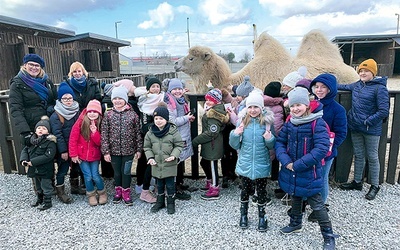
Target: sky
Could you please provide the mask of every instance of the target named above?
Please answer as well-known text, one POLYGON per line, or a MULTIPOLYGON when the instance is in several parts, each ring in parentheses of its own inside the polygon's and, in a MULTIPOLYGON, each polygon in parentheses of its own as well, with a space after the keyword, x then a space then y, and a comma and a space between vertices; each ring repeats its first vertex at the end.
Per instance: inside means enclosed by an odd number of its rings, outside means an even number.
POLYGON ((216 53, 234 53, 237 61, 244 57, 245 53, 252 55, 253 51, 252 42, 254 38, 254 33, 258 35, 265 31, 283 44, 291 54, 295 55, 303 36, 313 29, 320 29, 330 39, 338 36, 396 34, 398 25, 398 17, 396 13, 400 14, 400 0, 366 0, 362 1, 336 0, 179 0, 162 1, 154 0, 36 0, 32 1, 18 0, 0 0, 0 15, 7 16, 41 24, 57 27, 73 31, 77 34, 88 33, 88 32, 115 38, 118 32, 118 39, 125 40, 131 42, 131 46, 120 48, 120 53, 129 57, 152 56, 183 56, 187 54, 189 46, 200 45, 209 47, 216 53))

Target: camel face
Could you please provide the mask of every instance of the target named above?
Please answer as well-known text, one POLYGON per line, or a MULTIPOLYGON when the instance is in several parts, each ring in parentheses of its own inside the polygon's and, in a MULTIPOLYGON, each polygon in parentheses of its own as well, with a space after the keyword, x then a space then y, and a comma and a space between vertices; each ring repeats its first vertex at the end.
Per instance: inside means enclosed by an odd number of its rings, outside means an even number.
POLYGON ((198 74, 200 74, 204 69, 204 64, 211 59, 212 56, 215 55, 211 50, 211 49, 206 47, 200 46, 195 46, 188 50, 189 51, 188 55, 179 59, 176 63, 175 61, 174 69, 178 72, 183 72, 188 75, 191 76, 198 74))

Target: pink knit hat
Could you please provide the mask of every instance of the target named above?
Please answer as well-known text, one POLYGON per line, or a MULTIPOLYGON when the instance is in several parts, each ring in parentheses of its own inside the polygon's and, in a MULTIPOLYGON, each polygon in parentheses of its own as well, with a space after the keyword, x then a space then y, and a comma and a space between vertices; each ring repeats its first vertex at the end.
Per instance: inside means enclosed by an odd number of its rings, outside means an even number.
POLYGON ((87 112, 92 111, 94 111, 100 114, 101 116, 102 112, 101 103, 99 101, 94 99, 94 100, 89 101, 89 102, 86 109, 87 112))

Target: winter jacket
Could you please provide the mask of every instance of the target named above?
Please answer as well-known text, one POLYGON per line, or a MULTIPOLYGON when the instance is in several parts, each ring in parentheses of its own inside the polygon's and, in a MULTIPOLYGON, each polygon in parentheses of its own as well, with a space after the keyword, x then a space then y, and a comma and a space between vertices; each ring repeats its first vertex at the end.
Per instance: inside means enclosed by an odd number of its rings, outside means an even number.
POLYGON ((101 126, 101 151, 103 155, 108 154, 118 156, 124 156, 133 155, 137 152, 142 152, 143 146, 143 139, 141 135, 139 118, 135 111, 134 112, 130 104, 127 104, 125 109, 122 111, 118 111, 114 108, 106 112, 103 118, 101 126))
POLYGON ((162 179, 168 177, 177 176, 177 169, 178 159, 181 152, 183 150, 184 144, 181 137, 176 125, 170 123, 170 127, 168 132, 164 136, 160 138, 154 135, 152 128, 146 133, 144 141, 144 151, 147 159, 154 158, 157 164, 152 166, 152 176, 156 178, 162 179), (171 156, 175 156, 175 161, 166 162, 165 159, 171 156))
POLYGON ((11 116, 13 117, 17 131, 20 134, 31 132, 34 132, 35 126, 42 116, 46 116, 50 117, 54 110, 55 101, 57 97, 57 92, 56 88, 53 83, 49 80, 46 81, 46 86, 49 90, 49 94, 47 102, 48 103, 44 102, 34 90, 26 84, 23 81, 19 76, 15 76, 10 83, 9 103, 11 116))
POLYGON ((61 154, 62 153, 68 152, 68 150, 69 140, 72 128, 78 118, 80 113, 78 111, 72 119, 68 120, 66 119, 55 111, 50 117, 51 131, 54 136, 56 136, 57 140, 57 152, 61 154))
POLYGON ((337 156, 337 149, 342 143, 346 139, 347 133, 347 124, 346 111, 342 105, 338 103, 335 99, 337 94, 337 87, 336 78, 332 78, 327 74, 323 74, 318 76, 312 81, 310 85, 310 90, 318 82, 320 82, 327 86, 329 92, 324 98, 319 100, 323 105, 323 115, 322 117, 328 125, 331 132, 335 133, 334 143, 332 148, 332 152, 330 156, 326 157, 326 160, 329 160, 337 156))
MULTIPOLYGON (((47 179, 50 179, 54 177, 54 158, 56 154, 56 143, 57 141, 54 135, 49 134, 42 140, 36 145, 25 146, 22 151, 20 157, 20 162, 27 161, 31 161, 32 165, 28 169, 27 176, 31 178, 39 177, 47 179)), ((34 134, 33 137, 37 137, 34 134)))
POLYGON ((102 100, 100 89, 98 82, 93 78, 88 77, 86 80, 86 86, 85 90, 81 93, 74 88, 70 81, 70 79, 66 78, 65 81, 71 88, 74 92, 75 97, 74 100, 75 100, 79 103, 80 111, 81 111, 85 108, 86 108, 89 101, 95 99, 101 102, 102 100))
MULTIPOLYGON (((241 176, 244 176, 252 180, 269 177, 271 172, 271 166, 269 150, 274 149, 275 139, 274 135, 268 140, 263 137, 263 135, 266 131, 266 124, 271 124, 274 122, 274 116, 271 110, 268 110, 263 113, 266 123, 261 125, 259 118, 252 118, 249 124, 245 127, 242 135, 235 134, 233 129, 230 133, 229 143, 234 150, 239 150, 237 163, 236 166, 236 173, 241 176)), ((270 129, 273 125, 269 125, 270 129)))
POLYGON ((352 106, 347 115, 348 121, 348 127, 353 131, 373 135, 380 136, 382 131, 382 124, 384 119, 388 117, 389 113, 389 94, 386 86, 387 82, 387 78, 381 77, 376 77, 370 81, 365 83, 360 80, 354 83, 348 85, 342 84, 337 85, 339 90, 347 90, 352 92, 352 106))
POLYGON ((69 142, 69 156, 72 158, 78 156, 80 160, 89 162, 98 161, 101 159, 100 145, 101 137, 100 133, 98 130, 94 133, 90 133, 90 140, 87 142, 81 133, 81 127, 83 119, 86 114, 86 109, 84 109, 78 119, 73 126, 71 132, 69 142))
POLYGON ((285 118, 283 106, 283 102, 284 102, 282 97, 272 97, 265 95, 263 95, 264 101, 264 105, 265 107, 269 107, 272 111, 274 115, 274 127, 275 135, 278 135, 282 127, 285 120, 285 118))
POLYGON ((313 122, 309 122, 298 125, 294 125, 291 121, 285 123, 275 143, 276 156, 282 166, 279 175, 279 185, 287 194, 302 197, 310 197, 320 192, 323 185, 322 166, 321 162, 325 157, 329 149, 329 137, 325 121, 321 118, 317 118, 314 129, 312 127, 313 122), (289 163, 293 163, 293 171, 286 168, 289 163))
POLYGON ((229 120, 229 116, 226 111, 223 104, 217 104, 211 108, 203 115, 202 120, 202 133, 192 140, 193 147, 198 147, 201 143, 201 157, 207 160, 211 161, 221 159, 223 155, 223 138, 222 131, 225 127, 225 125, 229 120))

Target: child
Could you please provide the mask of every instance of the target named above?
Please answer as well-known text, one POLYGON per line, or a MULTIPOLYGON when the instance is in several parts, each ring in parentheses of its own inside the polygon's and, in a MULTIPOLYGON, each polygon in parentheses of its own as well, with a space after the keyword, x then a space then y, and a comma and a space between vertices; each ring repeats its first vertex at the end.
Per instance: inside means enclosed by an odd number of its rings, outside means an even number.
POLYGON ((111 162, 114 169, 115 195, 113 201, 116 204, 121 202, 121 196, 127 206, 132 206, 133 204, 131 197, 131 168, 133 159, 139 159, 141 155, 143 142, 140 132, 140 124, 139 117, 128 102, 127 89, 122 86, 113 88, 111 96, 113 108, 105 113, 101 129, 101 150, 104 156, 105 161, 111 162))
POLYGON ((329 136, 325 121, 322 118, 322 107, 318 108, 311 114, 310 107, 309 93, 304 87, 296 87, 288 94, 290 110, 290 121, 285 123, 276 141, 276 155, 282 166, 279 175, 279 185, 285 192, 292 196, 290 218, 290 224, 280 230, 283 234, 288 234, 302 231, 302 209, 303 197, 306 198, 308 203, 314 211, 324 239, 324 249, 335 249, 335 238, 339 236, 333 234, 332 226, 328 214, 321 196, 322 182, 322 161, 326 155, 329 149, 329 136))
POLYGON ((107 195, 103 180, 99 173, 99 163, 101 158, 100 145, 100 133, 99 129, 101 121, 101 103, 97 100, 91 100, 81 114, 76 122, 73 126, 71 132, 69 144, 69 152, 72 161, 79 164, 84 176, 84 178, 88 200, 90 206, 103 205, 107 203, 107 195), (93 182, 97 186, 97 191, 94 186, 93 182), (96 196, 96 195, 98 195, 98 201, 96 196))
POLYGON ((356 82, 348 85, 342 84, 338 85, 338 90, 347 90, 352 92, 352 106, 348 114, 348 126, 351 131, 351 136, 354 152, 354 181, 340 185, 340 188, 344 190, 362 190, 363 184, 362 183, 366 157, 368 159, 368 163, 371 179, 371 186, 365 198, 372 201, 376 196, 380 189, 379 184, 379 180, 380 166, 378 154, 379 142, 382 131, 382 127, 383 121, 389 116, 389 105, 390 101, 387 86, 387 78, 377 77, 376 76, 378 70, 376 61, 372 59, 367 59, 360 64, 357 71, 361 79, 356 82))
POLYGON ((285 117, 287 117, 290 112, 290 108, 288 104, 288 98, 287 100, 288 94, 289 92, 296 87, 297 82, 298 82, 303 79, 304 79, 307 73, 307 68, 303 66, 302 66, 296 71, 294 71, 286 75, 282 81, 281 93, 284 100, 284 107, 285 117))
POLYGON ((46 210, 52 207, 51 197, 53 192, 52 179, 54 175, 54 158, 56 154, 56 136, 49 134, 50 128, 49 118, 47 116, 43 116, 39 122, 35 125, 35 133, 31 136, 29 146, 25 146, 22 151, 20 157, 20 161, 23 166, 28 167, 28 171, 27 173, 28 177, 33 178, 34 184, 36 189, 37 201, 30 206, 37 207, 40 211, 46 210), (44 203, 44 205, 39 207, 38 206, 44 203))
POLYGON ((265 217, 265 210, 267 199, 267 190, 266 192, 267 179, 270 175, 271 169, 269 150, 274 149, 275 138, 270 129, 273 127, 274 117, 272 111, 268 108, 264 108, 263 97, 258 93, 250 93, 246 102, 246 108, 243 110, 246 114, 236 128, 230 134, 229 143, 234 149, 239 150, 238 160, 236 166, 236 172, 241 178, 243 187, 241 193, 241 205, 240 210, 241 214, 239 226, 244 229, 248 227, 248 216, 249 196, 254 193, 254 185, 257 190, 257 194, 259 218, 258 231, 263 232, 267 231, 267 221, 265 217))
POLYGON ((174 197, 175 193, 175 177, 177 173, 177 165, 179 156, 184 146, 182 139, 176 125, 169 122, 169 112, 166 106, 159 106, 153 111, 154 123, 146 134, 144 141, 144 151, 149 164, 152 166, 152 175, 157 179, 157 188, 158 192, 156 204, 151 208, 151 212, 155 213, 165 207, 165 188, 167 193, 167 210, 168 214, 175 214, 175 201, 174 197))
POLYGON ((193 147, 198 147, 201 143, 201 152, 200 154, 202 158, 200 163, 206 175, 207 181, 205 186, 209 188, 205 194, 201 195, 201 198, 205 200, 216 200, 220 198, 219 194, 218 175, 218 160, 223 157, 223 138, 222 131, 229 120, 229 117, 222 102, 222 93, 217 87, 208 92, 205 96, 206 101, 205 106, 208 108, 202 118, 202 133, 193 139, 193 147))
POLYGON ((78 102, 74 100, 75 96, 73 91, 67 83, 64 82, 60 84, 58 91, 58 99, 54 108, 55 112, 51 115, 50 120, 52 132, 57 138, 57 160, 56 189, 58 198, 63 202, 68 204, 72 202, 72 199, 65 192, 65 185, 64 187, 65 175, 67 174, 71 164, 71 160, 68 151, 68 146, 71 130, 79 115, 79 106, 78 102))
POLYGON ((194 110, 191 111, 189 105, 186 100, 184 95, 185 91, 181 79, 174 78, 169 80, 168 84, 168 88, 164 99, 167 104, 170 117, 170 122, 176 125, 184 143, 184 147, 179 157, 178 164, 178 171, 176 179, 176 198, 182 200, 187 200, 191 199, 190 193, 189 195, 183 190, 190 188, 182 183, 184 183, 184 161, 193 155, 193 150, 191 136, 191 128, 190 123, 194 121, 195 117, 194 110))

